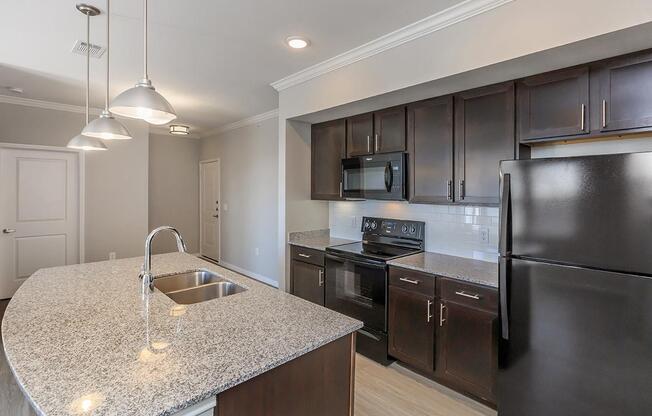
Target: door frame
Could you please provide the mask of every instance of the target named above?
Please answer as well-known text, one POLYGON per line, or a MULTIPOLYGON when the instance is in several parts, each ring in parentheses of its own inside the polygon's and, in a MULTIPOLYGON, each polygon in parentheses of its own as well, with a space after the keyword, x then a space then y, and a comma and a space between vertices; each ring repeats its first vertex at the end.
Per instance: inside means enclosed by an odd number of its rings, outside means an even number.
MULTIPOLYGON (((201 172, 202 165, 216 162, 219 182, 219 190, 218 201, 221 201, 221 163, 220 158, 212 158, 212 159, 199 160, 199 216, 200 226, 199 235, 200 239, 199 246, 199 254, 202 255, 203 237, 202 227, 203 219, 203 208, 204 197, 202 193, 203 183, 202 170, 201 172)), ((220 208, 218 219, 218 234, 217 238, 218 244, 218 255, 216 261, 221 262, 221 228, 222 212, 220 208)))
POLYGON ((79 213, 78 236, 79 248, 78 246, 79 260, 80 265, 85 263, 85 155, 84 151, 70 148, 56 146, 38 145, 14 143, 0 142, 0 149, 15 149, 56 152, 61 153, 61 152, 77 154, 78 162, 78 207, 79 213))

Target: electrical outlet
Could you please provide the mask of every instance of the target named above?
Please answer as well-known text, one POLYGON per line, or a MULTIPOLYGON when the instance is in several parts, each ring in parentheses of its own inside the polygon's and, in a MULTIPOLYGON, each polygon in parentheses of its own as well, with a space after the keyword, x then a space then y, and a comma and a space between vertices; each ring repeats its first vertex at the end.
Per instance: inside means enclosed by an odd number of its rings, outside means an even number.
POLYGON ((259 256, 260 252, 259 248, 257 246, 254 251, 255 251, 255 255, 258 256, 259 256))
POLYGON ((355 216, 351 216, 350 218, 351 224, 350 222, 351 228, 356 228, 357 224, 357 217, 355 216))
POLYGON ((116 258, 116 252, 110 252, 109 255, 109 260, 115 260, 116 258))
POLYGON ((488 243, 489 241, 489 229, 485 228, 484 228, 480 230, 480 241, 484 243, 488 243))

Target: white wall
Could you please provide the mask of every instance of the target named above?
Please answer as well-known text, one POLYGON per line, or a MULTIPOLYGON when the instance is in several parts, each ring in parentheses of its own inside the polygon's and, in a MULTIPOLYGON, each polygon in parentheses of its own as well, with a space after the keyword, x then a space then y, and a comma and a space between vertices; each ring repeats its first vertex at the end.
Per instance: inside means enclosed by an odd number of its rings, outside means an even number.
POLYGON ((278 217, 278 143, 277 139, 278 121, 275 117, 256 124, 225 132, 214 137, 202 138, 200 156, 201 160, 220 158, 221 169, 221 262, 233 266, 251 276, 276 285, 278 281, 277 221, 278 217))
MULTIPOLYGON (((147 233, 148 215, 148 127, 144 122, 129 120, 122 120, 134 137, 134 140, 106 142, 110 150, 103 152, 86 152, 85 191, 86 222, 85 229, 85 253, 87 262, 108 259, 109 252, 115 252, 119 258, 142 255, 144 240, 147 233)), ((76 113, 0 103, 0 142, 55 146, 65 146, 69 140, 81 131, 84 121, 84 115, 76 113)))
MULTIPOLYGON (((178 229, 182 236, 190 253, 197 253, 199 249, 199 157, 201 144, 200 140, 181 136, 150 134, 149 139, 149 230, 164 225, 169 225, 178 229)), ((159 253, 177 251, 176 243, 172 235, 161 235, 154 240, 153 251, 159 253)))

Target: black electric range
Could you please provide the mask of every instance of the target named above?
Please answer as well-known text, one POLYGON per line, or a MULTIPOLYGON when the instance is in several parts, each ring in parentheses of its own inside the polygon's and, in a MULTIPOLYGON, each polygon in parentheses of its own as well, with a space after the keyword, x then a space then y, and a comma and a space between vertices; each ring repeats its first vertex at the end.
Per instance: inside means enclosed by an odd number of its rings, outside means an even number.
POLYGON ((386 261, 418 253, 424 251, 425 231, 425 223, 417 221, 364 217, 362 223, 363 241, 326 248, 326 307, 360 320, 364 322, 364 328, 358 331, 357 348, 358 352, 380 363, 387 364, 391 362, 387 353, 388 267, 386 261))

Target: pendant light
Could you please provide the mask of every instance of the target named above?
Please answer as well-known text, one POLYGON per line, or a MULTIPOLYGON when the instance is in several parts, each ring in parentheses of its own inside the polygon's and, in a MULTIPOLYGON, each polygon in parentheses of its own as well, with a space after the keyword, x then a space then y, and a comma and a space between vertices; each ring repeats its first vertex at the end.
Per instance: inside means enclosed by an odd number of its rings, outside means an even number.
POLYGON ((128 139, 132 139, 132 137, 127 129, 117 120, 113 116, 108 110, 109 104, 110 70, 110 0, 107 0, 106 19, 106 83, 105 108, 99 117, 89 123, 82 131, 83 135, 107 140, 128 139))
MULTIPOLYGON (((89 89, 90 67, 90 17, 98 15, 101 12, 96 7, 84 4, 78 4, 76 7, 80 12, 86 15, 87 52, 86 55, 86 103, 85 107, 86 125, 89 123, 89 99, 90 93, 89 89)), ((106 146, 100 139, 79 134, 69 141, 66 147, 71 148, 85 150, 107 150, 106 146)))
POLYGON ((126 117, 141 119, 151 124, 159 125, 166 124, 176 118, 176 114, 170 103, 160 94, 156 91, 148 77, 147 56, 148 49, 147 34, 147 7, 148 1, 144 0, 144 74, 143 79, 139 80, 136 86, 124 91, 113 100, 110 109, 112 113, 126 117))

